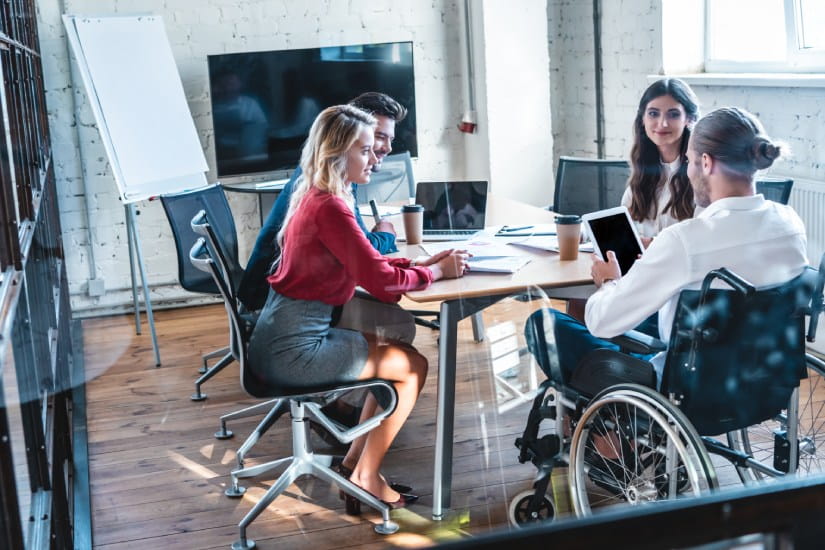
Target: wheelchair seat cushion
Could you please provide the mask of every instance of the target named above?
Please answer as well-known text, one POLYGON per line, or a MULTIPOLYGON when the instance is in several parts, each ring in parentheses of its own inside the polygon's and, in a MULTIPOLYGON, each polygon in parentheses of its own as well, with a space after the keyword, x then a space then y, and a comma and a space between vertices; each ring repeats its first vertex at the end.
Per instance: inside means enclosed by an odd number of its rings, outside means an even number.
POLYGON ((590 398, 609 386, 621 383, 635 383, 652 388, 656 388, 656 378, 653 366, 650 362, 610 349, 597 349, 587 354, 576 367, 571 377, 569 385, 578 392, 590 398))

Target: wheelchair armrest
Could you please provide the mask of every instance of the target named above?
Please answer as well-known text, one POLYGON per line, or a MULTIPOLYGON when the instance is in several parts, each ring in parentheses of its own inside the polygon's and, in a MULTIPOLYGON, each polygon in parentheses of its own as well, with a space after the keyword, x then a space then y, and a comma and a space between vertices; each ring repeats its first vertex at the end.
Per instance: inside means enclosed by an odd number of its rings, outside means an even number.
POLYGON ((656 338, 635 330, 630 330, 623 334, 610 339, 610 341, 620 346, 621 351, 644 354, 650 354, 664 351, 668 348, 665 343, 656 338))

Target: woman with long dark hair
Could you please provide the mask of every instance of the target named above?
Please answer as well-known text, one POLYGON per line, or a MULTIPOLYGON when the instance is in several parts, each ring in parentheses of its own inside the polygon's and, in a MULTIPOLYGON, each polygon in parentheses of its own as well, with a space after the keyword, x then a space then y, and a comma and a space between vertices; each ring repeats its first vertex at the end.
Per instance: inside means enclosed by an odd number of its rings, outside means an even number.
POLYGON ((699 105, 695 94, 685 82, 674 78, 666 78, 653 83, 646 89, 641 98, 633 125, 634 140, 630 155, 631 173, 627 188, 622 199, 622 205, 627 206, 640 234, 646 242, 668 226, 694 216, 695 206, 693 193, 687 174, 686 153, 692 127, 699 118, 699 105))

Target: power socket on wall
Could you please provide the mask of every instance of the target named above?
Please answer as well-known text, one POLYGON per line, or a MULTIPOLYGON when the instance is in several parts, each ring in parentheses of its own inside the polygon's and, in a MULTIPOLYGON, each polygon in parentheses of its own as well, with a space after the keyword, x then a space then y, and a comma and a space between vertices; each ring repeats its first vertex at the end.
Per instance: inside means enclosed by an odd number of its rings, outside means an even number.
POLYGON ((103 278, 97 278, 88 280, 88 295, 92 297, 101 296, 105 294, 105 284, 103 278))

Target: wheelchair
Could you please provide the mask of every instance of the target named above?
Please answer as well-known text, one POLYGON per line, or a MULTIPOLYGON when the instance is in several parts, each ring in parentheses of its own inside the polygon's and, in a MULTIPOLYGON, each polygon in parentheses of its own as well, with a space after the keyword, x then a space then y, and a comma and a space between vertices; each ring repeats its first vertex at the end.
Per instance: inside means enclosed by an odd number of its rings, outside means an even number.
POLYGON ((825 362, 806 352, 805 341, 813 342, 823 304, 824 254, 818 270, 810 268, 787 284, 760 290, 724 267, 708 273, 699 289, 680 292, 669 345, 633 330, 613 340, 622 352, 600 348, 587 354, 565 382, 554 347, 553 319, 547 312, 526 327, 539 343, 536 358, 552 376, 539 387, 523 433, 515 442, 521 463, 531 462, 538 469, 532 488, 513 497, 509 509, 510 523, 517 526, 555 518, 558 503, 551 494, 568 494, 575 516, 586 516, 622 506, 638 506, 658 501, 702 495, 719 487, 712 454, 732 464, 743 484, 786 475, 820 472, 825 467, 825 362), (658 391, 652 364, 627 354, 667 351, 661 385, 658 391), (569 469, 565 486, 549 488, 562 482, 552 474, 560 466, 569 469), (554 423, 540 436, 543 421, 554 423))

